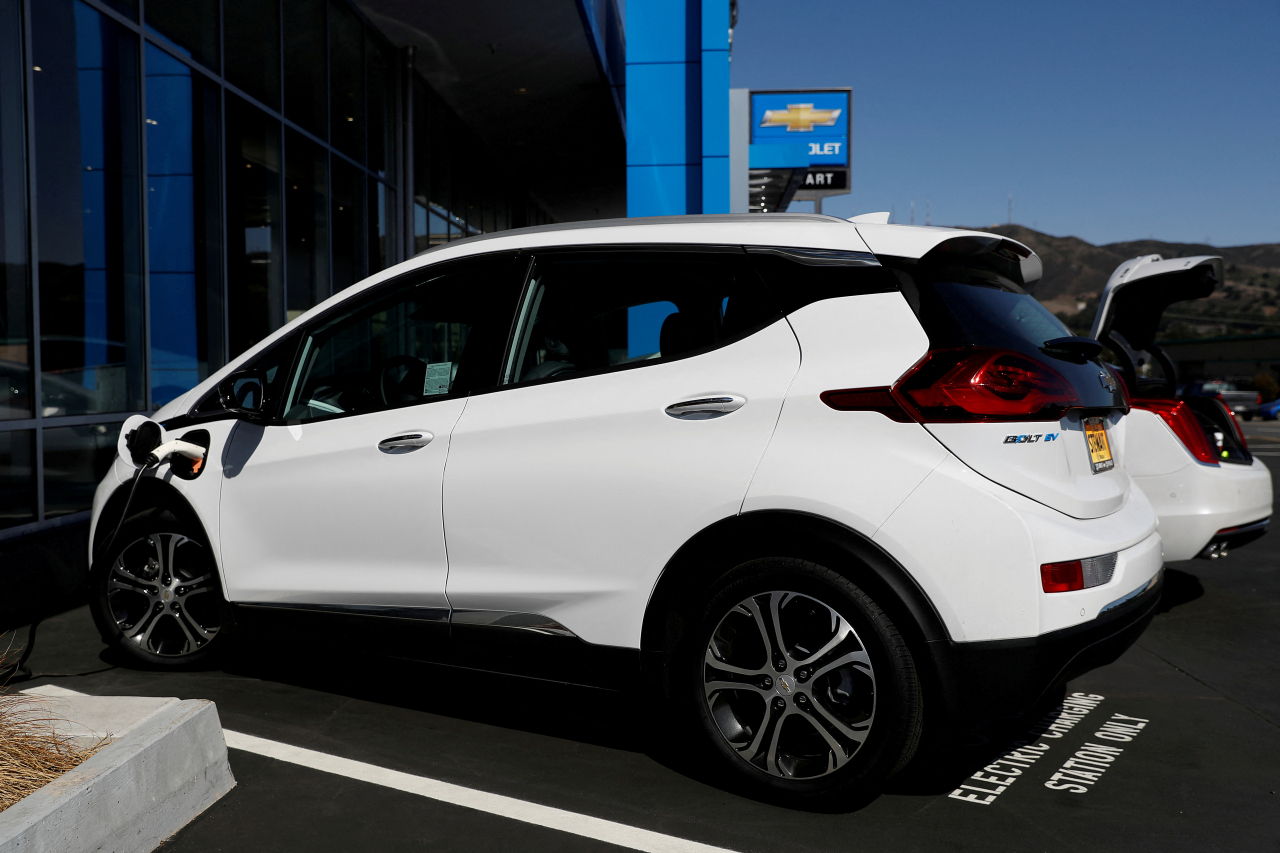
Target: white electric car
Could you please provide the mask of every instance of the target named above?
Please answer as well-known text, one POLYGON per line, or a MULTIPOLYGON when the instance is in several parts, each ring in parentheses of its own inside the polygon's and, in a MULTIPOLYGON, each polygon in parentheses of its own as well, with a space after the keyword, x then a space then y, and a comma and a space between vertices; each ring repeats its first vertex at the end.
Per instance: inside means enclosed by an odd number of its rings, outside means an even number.
POLYGON ((1177 303, 1209 296, 1223 280, 1222 259, 1213 255, 1166 259, 1154 254, 1130 259, 1116 268, 1103 290, 1091 334, 1112 349, 1132 400, 1128 421, 1127 468, 1158 514, 1166 562, 1201 557, 1215 559, 1265 534, 1271 516, 1273 495, 1269 468, 1251 455, 1235 414, 1218 396, 1179 394, 1175 364, 1154 341, 1163 311, 1177 303))
POLYGON ((152 665, 181 665, 216 651, 230 630, 282 618, 360 639, 379 627, 399 633, 399 654, 556 679, 656 691, 695 729, 728 778, 788 801, 871 789, 913 756, 925 718, 958 720, 1020 709, 1069 677, 1116 658, 1148 624, 1159 596, 1162 562, 1155 512, 1127 475, 1126 398, 1091 339, 1075 338, 1024 289, 1040 277, 1040 260, 1022 244, 984 233, 790 214, 621 220, 520 229, 442 245, 326 300, 154 415, 125 424, 118 461, 96 493, 92 609, 105 641, 152 665))

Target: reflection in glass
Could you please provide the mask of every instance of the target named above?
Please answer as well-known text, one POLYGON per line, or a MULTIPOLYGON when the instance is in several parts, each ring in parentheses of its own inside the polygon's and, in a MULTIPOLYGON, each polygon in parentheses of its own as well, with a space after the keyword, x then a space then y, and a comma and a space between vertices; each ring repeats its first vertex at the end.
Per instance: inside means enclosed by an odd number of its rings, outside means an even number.
POLYGON ((369 179, 369 264, 368 274, 380 271, 395 262, 395 233, 387 224, 395 219, 394 204, 395 192, 378 180, 369 179))
POLYGON ((286 187, 287 319, 291 320, 329 295, 328 220, 328 154, 323 150, 292 129, 286 132, 286 187))
POLYGON ((366 219, 364 214, 365 200, 365 174, 336 157, 332 157, 332 194, 331 201, 333 292, 337 292, 366 277, 367 262, 366 219))
POLYGON ((36 520, 36 498, 33 443, 34 445, 34 432, 30 430, 0 432, 0 529, 36 520))
MULTIPOLYGON (((31 365, 24 147, 25 122, 23 89, 22 34, 19 0, 0 0, 0 420, 32 417, 31 365)), ((0 461, 0 478, 6 469, 0 461)), ((0 503, 0 514, 7 504, 0 503)))
POLYGON ((368 95, 368 168, 380 177, 394 179, 395 141, 395 53, 374 39, 371 32, 366 31, 366 53, 368 73, 367 89, 368 95))
POLYGON ((346 4, 335 0, 329 4, 330 85, 331 99, 331 142, 339 149, 359 162, 365 162, 365 106, 364 35, 362 22, 346 4))
POLYGON ((193 387, 208 375, 211 359, 215 365, 220 362, 221 339, 219 258, 217 232, 218 206, 218 92, 195 76, 189 67, 149 43, 146 49, 146 126, 148 158, 148 210, 152 405, 157 408, 193 387))
POLYGON ((281 208, 281 130, 280 123, 237 97, 226 95, 227 142, 226 188, 228 265, 228 320, 231 356, 238 355, 284 323, 285 318, 282 269, 283 243, 281 208))
POLYGON ((283 0, 284 36, 284 114, 323 140, 328 138, 328 96, 326 66, 327 57, 326 40, 326 0, 283 0))
POLYGON ((226 53, 224 74, 227 81, 273 109, 279 109, 281 81, 280 54, 280 11, 279 0, 223 0, 223 11, 226 36, 230 46, 226 53))
POLYGON ((216 72, 219 68, 219 25, 218 14, 219 0, 147 0, 144 12, 147 29, 166 38, 185 55, 189 56, 216 72))
POLYGON ((143 301, 141 281, 140 129, 137 38, 82 3, 51 0, 33 5, 33 64, 43 69, 35 75, 35 123, 39 195, 35 205, 39 227, 42 381, 42 413, 47 416, 143 409, 143 301))
POLYGON ((90 510, 95 488, 109 470, 115 456, 121 423, 116 423, 46 429, 44 433, 44 464, 45 514, 46 518, 90 510))

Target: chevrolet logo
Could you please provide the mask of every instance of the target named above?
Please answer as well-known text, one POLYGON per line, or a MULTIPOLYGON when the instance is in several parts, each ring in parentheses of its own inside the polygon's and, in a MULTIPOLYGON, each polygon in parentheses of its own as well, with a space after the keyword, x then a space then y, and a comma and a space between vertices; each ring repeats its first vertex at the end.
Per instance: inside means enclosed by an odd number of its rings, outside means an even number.
POLYGON ((814 104, 789 104, 786 110, 766 110, 760 127, 775 127, 786 126, 788 131, 811 132, 815 126, 827 127, 834 126, 842 110, 838 109, 814 109, 814 104))

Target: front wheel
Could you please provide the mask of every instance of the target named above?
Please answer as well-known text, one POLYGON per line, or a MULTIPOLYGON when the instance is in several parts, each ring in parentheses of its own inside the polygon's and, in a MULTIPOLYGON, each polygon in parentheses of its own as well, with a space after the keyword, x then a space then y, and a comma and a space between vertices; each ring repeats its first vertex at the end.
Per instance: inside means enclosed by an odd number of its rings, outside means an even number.
POLYGON ((683 664, 686 696, 695 707, 698 724, 724 771, 766 798, 815 805, 873 793, 880 783, 906 764, 918 745, 922 724, 921 690, 911 654, 894 624, 864 591, 836 572, 808 561, 766 558, 736 568, 711 596, 694 636, 685 645, 683 664))
POLYGON ((202 536, 167 514, 157 513, 125 523, 111 548, 96 561, 91 571, 91 612, 104 641, 139 662, 155 667, 175 668, 199 664, 220 648, 228 613, 214 561, 202 536))

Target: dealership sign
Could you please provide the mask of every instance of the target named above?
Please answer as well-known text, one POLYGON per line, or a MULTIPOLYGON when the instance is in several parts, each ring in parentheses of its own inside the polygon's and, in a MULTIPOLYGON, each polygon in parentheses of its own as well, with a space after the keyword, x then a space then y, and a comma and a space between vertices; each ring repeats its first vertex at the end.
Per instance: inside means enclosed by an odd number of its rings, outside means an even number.
POLYGON ((807 142, 811 167, 831 167, 846 168, 849 164, 849 126, 851 103, 851 89, 751 93, 751 144, 793 144, 797 142, 807 142))

